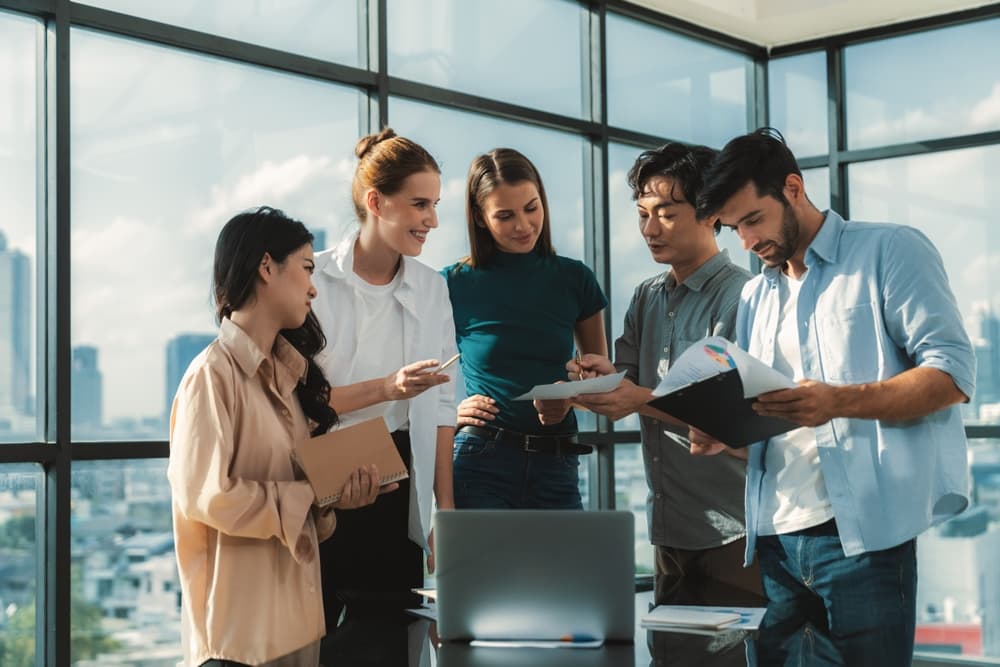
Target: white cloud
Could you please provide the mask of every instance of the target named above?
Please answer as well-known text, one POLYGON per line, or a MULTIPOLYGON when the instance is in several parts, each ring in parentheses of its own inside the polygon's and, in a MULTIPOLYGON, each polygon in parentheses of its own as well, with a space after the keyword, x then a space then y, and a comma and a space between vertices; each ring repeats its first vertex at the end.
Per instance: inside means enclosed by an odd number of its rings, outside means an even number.
POLYGON ((200 235, 210 231, 217 231, 224 221, 240 210, 260 204, 280 206, 309 187, 326 182, 330 187, 341 183, 353 173, 353 167, 346 159, 335 163, 327 156, 318 157, 301 154, 278 163, 266 160, 254 171, 242 177, 231 187, 227 188, 216 185, 211 187, 209 204, 191 214, 185 232, 190 235, 200 235))
POLYGON ((969 118, 971 129, 978 130, 983 130, 994 129, 1000 126, 1000 83, 995 83, 989 96, 972 107, 970 111, 969 118))

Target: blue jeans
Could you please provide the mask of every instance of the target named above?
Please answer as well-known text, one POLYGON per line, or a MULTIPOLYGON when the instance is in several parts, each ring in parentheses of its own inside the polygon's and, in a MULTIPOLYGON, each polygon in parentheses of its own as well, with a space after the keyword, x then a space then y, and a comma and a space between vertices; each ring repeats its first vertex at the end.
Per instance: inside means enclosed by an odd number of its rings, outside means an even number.
POLYGON ((783 535, 757 537, 757 550, 765 594, 769 601, 759 638, 760 664, 813 664, 838 664, 837 659, 852 667, 868 665, 890 667, 911 665, 915 628, 916 559, 915 539, 885 550, 848 557, 844 555, 835 523, 832 519, 822 525, 783 535))
POLYGON ((456 509, 583 509, 578 486, 579 455, 560 455, 538 452, 525 452, 511 445, 459 431, 454 440, 454 493, 456 509))

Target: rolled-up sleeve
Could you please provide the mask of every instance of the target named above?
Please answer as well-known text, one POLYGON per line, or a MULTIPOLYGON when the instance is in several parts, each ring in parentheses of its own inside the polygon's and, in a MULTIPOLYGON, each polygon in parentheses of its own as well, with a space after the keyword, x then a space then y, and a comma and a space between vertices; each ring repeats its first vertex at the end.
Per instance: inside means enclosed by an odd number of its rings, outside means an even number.
POLYGON ((882 247, 881 258, 883 274, 882 295, 884 300, 883 315, 888 333, 898 347, 905 350, 916 366, 934 368, 947 373, 967 399, 971 399, 975 389, 976 362, 974 350, 963 324, 963 320, 947 277, 941 256, 927 237, 915 228, 900 226, 882 247))
POLYGON ((635 290, 624 320, 624 329, 622 335, 615 341, 614 346, 615 355, 614 364, 619 372, 624 371, 628 379, 635 383, 639 383, 639 363, 640 359, 638 320, 640 286, 635 290))
POLYGON ((301 553, 295 548, 307 527, 315 495, 307 481, 266 481, 245 479, 229 475, 235 454, 233 416, 233 387, 215 370, 204 365, 186 377, 175 399, 173 410, 168 475, 176 509, 186 517, 230 536, 262 539, 277 538, 297 560, 310 558, 310 553, 301 553))

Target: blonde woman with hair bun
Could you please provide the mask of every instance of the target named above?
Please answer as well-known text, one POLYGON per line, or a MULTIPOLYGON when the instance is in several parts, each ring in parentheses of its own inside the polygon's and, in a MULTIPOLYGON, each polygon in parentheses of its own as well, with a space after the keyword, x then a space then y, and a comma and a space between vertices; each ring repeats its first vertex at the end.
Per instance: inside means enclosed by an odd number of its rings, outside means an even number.
POLYGON ((441 190, 440 170, 434 158, 423 147, 388 128, 359 140, 355 151, 358 161, 352 184, 352 200, 359 227, 338 245, 316 255, 314 311, 329 339, 326 351, 317 359, 332 384, 330 403, 345 424, 381 416, 386 422, 410 475, 398 492, 381 496, 372 506, 339 515, 336 536, 322 545, 323 589, 327 619, 336 619, 345 605, 348 618, 374 598, 384 607, 386 597, 397 597, 402 604, 419 602, 408 591, 423 584, 424 553, 433 571, 432 508, 453 509, 451 453, 455 422, 453 369, 438 372, 437 367, 455 353, 454 328, 445 280, 436 272, 416 259, 438 224, 436 208, 441 190))

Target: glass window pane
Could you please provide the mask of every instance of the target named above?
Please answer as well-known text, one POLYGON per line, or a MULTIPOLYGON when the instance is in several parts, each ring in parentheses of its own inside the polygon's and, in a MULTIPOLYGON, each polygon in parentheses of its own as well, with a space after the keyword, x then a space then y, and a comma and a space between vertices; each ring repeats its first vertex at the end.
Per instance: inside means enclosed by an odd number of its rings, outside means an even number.
POLYGON ((368 57, 359 53, 359 0, 283 0, 279 2, 246 2, 242 0, 215 0, 208 2, 197 0, 172 0, 168 2, 153 0, 82 0, 87 4, 156 21, 316 58, 354 66, 365 66, 368 57))
POLYGON ((1000 49, 995 47, 1000 40, 1000 18, 847 47, 844 54, 848 140, 849 148, 862 148, 1000 129, 1000 49))
POLYGON ((71 603, 72 664, 161 665, 179 664, 182 657, 180 630, 180 587, 176 564, 172 526, 170 489, 166 477, 167 459, 75 462, 72 471, 72 549, 75 556, 72 570, 71 603))
POLYGON ((645 474, 641 445, 637 444, 619 444, 614 447, 615 493, 615 509, 621 511, 631 511, 635 517, 635 554, 636 576, 649 575, 654 572, 654 552, 650 542, 647 515, 647 497, 649 492, 645 474))
POLYGON ((37 120, 36 87, 39 83, 36 68, 36 43, 39 25, 35 20, 0 12, 0 194, 5 213, 0 220, 0 442, 35 440, 37 435, 35 387, 36 365, 35 335, 36 327, 36 236, 37 120))
MULTIPOLYGON (((609 147, 609 204, 610 212, 611 322, 612 340, 608 342, 613 355, 613 343, 623 333, 624 319, 635 288, 641 282, 664 271, 669 270, 669 266, 657 264, 652 258, 640 231, 636 205, 626 181, 627 173, 643 149, 612 143, 609 147)), ((729 229, 722 229, 717 238, 720 249, 725 249, 733 262, 742 267, 750 269, 750 255, 743 248, 737 235, 729 229)), ((639 421, 637 415, 631 415, 615 423, 615 430, 639 430, 639 421)))
POLYGON ((702 43, 638 21, 608 13, 607 20, 608 115, 610 125, 651 134, 720 148, 731 138, 747 131, 747 78, 751 60, 744 55, 702 43))
POLYGON ((583 78, 587 70, 582 61, 585 32, 589 25, 589 12, 575 0, 510 0, 500 3, 459 0, 388 0, 388 65, 390 75, 574 117, 584 115, 583 78))
POLYGON ((829 170, 828 166, 819 168, 807 169, 802 170, 803 178, 807 195, 812 203, 821 211, 830 208, 830 193, 829 170))
POLYGON ((42 555, 41 545, 37 537, 39 529, 37 512, 38 490, 43 480, 41 467, 36 464, 0 464, 0 578, 0 661, 4 665, 35 665, 37 564, 42 555))
POLYGON ((583 191, 584 151, 589 149, 587 142, 579 136, 535 127, 489 117, 391 97, 389 109, 390 125, 400 134, 420 143, 437 159, 442 170, 442 193, 438 211, 440 226, 432 234, 420 260, 435 268, 442 268, 468 254, 468 246, 464 199, 467 171, 474 157, 497 147, 509 147, 521 151, 537 166, 545 186, 552 223, 552 239, 558 254, 582 260, 584 249, 583 191))
MULTIPOLYGON (((1000 235, 993 220, 1000 200, 993 175, 1000 173, 1000 147, 994 146, 850 165, 849 188, 852 217, 858 220, 906 223, 925 232, 940 252, 977 355, 977 392, 964 409, 967 420, 1000 425, 1000 280, 996 269, 1000 264, 1000 235)), ((1000 656, 1000 641, 991 620, 1000 616, 1000 580, 995 555, 1000 547, 1000 450, 998 441, 970 441, 974 506, 957 518, 922 535, 918 541, 917 649, 1000 656)))
POLYGON ((216 236, 227 219, 240 210, 263 204, 276 205, 320 233, 342 227, 351 217, 350 184, 362 96, 356 90, 75 29, 72 40, 72 244, 73 438, 78 439, 165 439, 165 417, 178 376, 216 330, 210 298, 212 257, 216 236))
POLYGON ((768 64, 769 124, 781 131, 794 154, 799 157, 827 154, 828 148, 827 85, 825 51, 771 60, 768 64))
POLYGON ((993 658, 982 663, 995 665, 1000 654, 1000 638, 997 633, 997 617, 1000 612, 1000 577, 996 555, 1000 549, 1000 473, 1000 440, 970 440, 970 466, 975 503, 961 515, 922 534, 917 541, 918 584, 916 605, 917 613, 915 652, 931 655, 947 653, 993 658))

